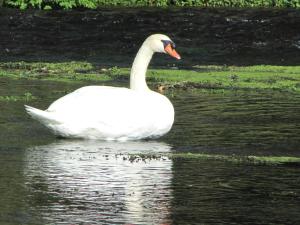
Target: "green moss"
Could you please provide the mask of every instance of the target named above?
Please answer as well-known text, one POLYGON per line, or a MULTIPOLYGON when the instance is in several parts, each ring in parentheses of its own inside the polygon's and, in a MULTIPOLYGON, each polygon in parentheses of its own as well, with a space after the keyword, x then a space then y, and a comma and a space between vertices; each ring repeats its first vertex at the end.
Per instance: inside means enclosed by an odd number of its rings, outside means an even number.
POLYGON ((250 160, 253 160, 253 162, 267 163, 272 164, 282 164, 295 163, 299 163, 300 165, 300 158, 298 157, 288 157, 284 156, 280 157, 272 156, 274 157, 268 156, 270 157, 262 156, 248 156, 249 161, 250 160))
POLYGON ((20 62, 0 63, 0 77, 2 76, 14 78, 33 79, 38 79, 60 81, 106 81, 111 80, 108 73, 96 70, 90 63, 84 62, 76 62, 72 62, 64 63, 32 63, 20 62))
POLYGON ((241 163, 260 164, 279 165, 296 164, 300 164, 300 157, 273 156, 249 156, 227 155, 216 155, 212 154, 194 153, 184 153, 150 154, 145 154, 141 153, 139 154, 131 154, 127 157, 123 157, 123 159, 127 159, 133 162, 141 160, 145 161, 146 160, 154 160, 152 159, 158 160, 167 158, 173 160, 218 160, 230 162, 235 163, 241 163))
POLYGON ((0 103, 1 101, 4 102, 8 102, 23 101, 30 101, 36 99, 36 97, 31 94, 32 93, 27 92, 25 93, 23 94, 25 95, 17 96, 0 96, 0 103))
POLYGON ((229 66, 231 67, 213 66, 206 66, 196 67, 195 71, 177 70, 179 71, 170 70, 148 71, 149 77, 153 77, 158 81, 163 82, 168 86, 176 85, 180 87, 186 85, 190 87, 199 87, 231 89, 272 89, 292 91, 300 92, 300 66, 288 67, 279 66, 259 65, 260 66, 239 67, 229 66))
MULTIPOLYGON (((152 69, 148 70, 147 77, 149 83, 155 85, 161 85, 167 88, 195 88, 218 89, 252 89, 256 90, 267 89, 295 92, 300 92, 300 66, 281 66, 259 65, 243 67, 206 65, 207 66, 195 66, 190 70, 152 69)), ((15 62, 11 63, 0 63, 0 76, 28 79, 38 79, 62 81, 123 81, 129 81, 130 68, 119 68, 115 67, 109 68, 97 68, 90 63, 86 62, 49 63, 36 63, 15 62)))

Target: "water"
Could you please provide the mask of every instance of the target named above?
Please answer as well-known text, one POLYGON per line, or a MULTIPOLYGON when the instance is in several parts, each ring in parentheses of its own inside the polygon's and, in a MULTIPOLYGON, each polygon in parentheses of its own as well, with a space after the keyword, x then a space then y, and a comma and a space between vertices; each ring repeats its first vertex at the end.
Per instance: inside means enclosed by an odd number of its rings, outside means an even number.
MULTIPOLYGON (((0 102, 0 162, 0 224, 12 225, 21 224, 246 224, 300 224, 299 210, 300 186, 299 168, 295 166, 284 166, 243 164, 214 160, 171 159, 166 158, 131 161, 128 154, 139 153, 200 152, 213 154, 299 156, 300 115, 300 95, 280 92, 252 92, 248 91, 216 92, 198 90, 190 91, 170 91, 166 93, 174 104, 176 111, 176 119, 172 132, 159 140, 120 143, 112 142, 56 139, 44 127, 31 119, 25 114, 22 101, 12 102, 0 102)), ((22 95, 26 92, 31 92, 38 99, 25 103, 40 108, 45 108, 55 99, 86 83, 63 83, 55 82, 1 79, 0 95, 22 95)))
MULTIPOLYGON (((176 66, 182 68, 189 68, 200 63, 204 65, 258 65, 262 64, 271 65, 299 65, 300 57, 299 50, 300 46, 299 35, 300 12, 296 9, 245 9, 223 8, 167 8, 163 9, 153 8, 117 8, 113 7, 94 10, 19 10, 2 8, 0 12, 0 46, 1 50, 0 61, 59 61, 86 60, 107 67, 115 66, 126 67, 132 63, 133 57, 146 37, 154 33, 161 33, 169 35, 175 43, 183 60, 176 62, 176 66)), ((158 55, 153 58, 153 65, 158 66, 169 67, 175 64, 165 57, 158 55)))
POLYGON ((215 93, 205 92, 201 91, 183 92, 174 93, 174 104, 177 111, 175 128, 166 139, 177 147, 174 149, 199 152, 212 152, 226 154, 226 153, 263 155, 299 155, 300 133, 300 104, 300 96, 282 92, 258 92, 240 91, 221 93, 215 93))

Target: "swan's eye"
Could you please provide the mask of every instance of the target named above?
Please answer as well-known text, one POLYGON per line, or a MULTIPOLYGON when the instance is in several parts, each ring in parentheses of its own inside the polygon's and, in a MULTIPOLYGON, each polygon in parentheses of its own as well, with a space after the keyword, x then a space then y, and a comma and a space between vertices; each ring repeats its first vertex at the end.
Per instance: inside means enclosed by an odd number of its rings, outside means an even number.
POLYGON ((174 49, 176 48, 176 47, 175 43, 171 42, 173 41, 167 40, 162 40, 162 42, 164 46, 165 49, 169 44, 173 50, 174 49))

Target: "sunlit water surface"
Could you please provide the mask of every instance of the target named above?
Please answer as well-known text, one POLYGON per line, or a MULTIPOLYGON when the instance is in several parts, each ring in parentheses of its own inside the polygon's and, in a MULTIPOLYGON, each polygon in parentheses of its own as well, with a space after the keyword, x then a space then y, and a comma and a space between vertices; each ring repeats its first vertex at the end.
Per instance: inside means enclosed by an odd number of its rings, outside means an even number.
MULTIPOLYGON (((178 159, 172 160, 166 158, 139 160, 131 160, 130 154, 147 153, 193 152, 215 154, 260 155, 300 156, 299 142, 300 130, 300 96, 296 94, 275 92, 232 91, 228 92, 195 90, 193 91, 170 91, 166 93, 175 106, 176 118, 172 131, 163 138, 152 141, 122 142, 112 142, 57 139, 44 128, 25 114, 22 101, 10 102, 0 101, 0 162, 0 224, 14 225, 19 224, 244 224, 300 224, 300 179, 298 167, 245 164, 238 164, 223 161, 178 159)), ((30 92, 38 99, 25 103, 40 108, 45 108, 55 99, 85 84, 81 83, 59 83, 53 82, 1 79, 0 96, 19 95, 30 92)))

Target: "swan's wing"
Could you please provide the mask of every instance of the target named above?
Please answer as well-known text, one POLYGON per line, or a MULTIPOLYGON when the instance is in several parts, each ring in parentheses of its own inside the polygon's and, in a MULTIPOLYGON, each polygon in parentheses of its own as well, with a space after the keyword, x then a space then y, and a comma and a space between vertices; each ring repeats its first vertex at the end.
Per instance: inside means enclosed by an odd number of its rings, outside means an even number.
POLYGON ((96 122, 106 124, 110 126, 117 123, 120 128, 122 124, 130 127, 130 123, 139 123, 141 125, 150 120, 149 116, 154 109, 153 108, 154 100, 146 94, 136 94, 136 92, 126 88, 121 88, 98 86, 87 86, 79 89, 57 100, 51 104, 47 111, 56 114, 60 118, 66 121, 89 122, 96 122), (148 116, 148 121, 144 120, 147 116, 148 116))

